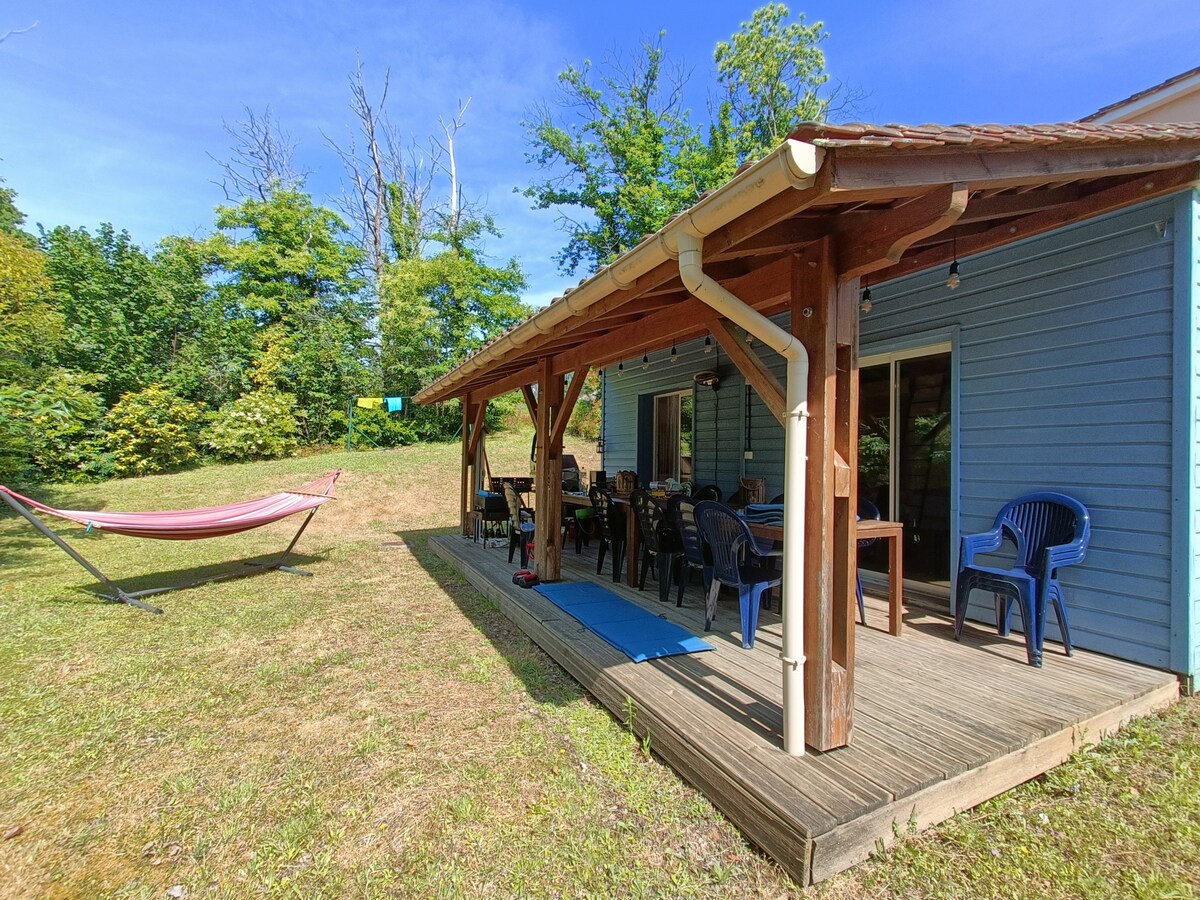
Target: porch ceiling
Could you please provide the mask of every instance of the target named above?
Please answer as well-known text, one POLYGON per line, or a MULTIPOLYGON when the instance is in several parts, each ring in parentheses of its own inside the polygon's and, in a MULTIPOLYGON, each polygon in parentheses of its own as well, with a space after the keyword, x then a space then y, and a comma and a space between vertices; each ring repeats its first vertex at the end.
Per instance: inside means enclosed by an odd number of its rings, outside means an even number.
MULTIPOLYGON (((722 221, 705 238, 705 271, 748 304, 768 315, 786 309, 791 291, 790 257, 815 241, 830 237, 842 282, 869 274, 876 281, 946 264, 956 251, 961 258, 1117 208, 1171 193, 1200 182, 1200 123, 1169 125, 1099 125, 1071 123, 1045 126, 898 126, 805 124, 787 142, 806 151, 818 167, 808 186, 776 192, 749 210, 722 221)), ((469 394, 477 401, 538 381, 541 359, 550 358, 554 375, 602 365, 701 336, 715 327, 716 313, 683 289, 675 261, 667 257, 625 284, 614 275, 634 257, 664 240, 675 221, 483 349, 414 397, 421 404, 469 394), (569 301, 576 290, 588 298, 564 318, 555 305, 569 301)), ((761 175, 758 166, 746 168, 715 194, 744 186, 761 175)), ((710 198, 704 198, 682 217, 689 217, 710 198)))

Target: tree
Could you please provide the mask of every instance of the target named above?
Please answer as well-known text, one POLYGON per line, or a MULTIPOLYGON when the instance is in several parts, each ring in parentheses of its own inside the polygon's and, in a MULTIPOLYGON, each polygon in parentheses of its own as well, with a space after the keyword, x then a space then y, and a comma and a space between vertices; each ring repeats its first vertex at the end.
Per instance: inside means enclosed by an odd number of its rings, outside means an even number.
POLYGON ((714 52, 718 82, 724 90, 722 105, 728 112, 727 120, 732 133, 732 148, 739 163, 749 158, 758 158, 779 144, 800 121, 824 119, 829 103, 819 96, 819 90, 829 79, 824 70, 825 58, 818 45, 826 36, 821 22, 806 27, 804 13, 798 14, 796 22, 788 23, 789 9, 782 3, 770 3, 754 12, 750 20, 727 42, 718 43, 714 52))
POLYGON ((236 206, 218 206, 216 221, 218 232, 209 240, 208 249, 220 273, 217 290, 250 312, 261 326, 320 310, 335 311, 360 290, 361 282, 354 273, 362 258, 362 252, 347 236, 348 226, 334 211, 314 204, 310 195, 293 187, 273 191, 266 199, 248 197, 236 206))
POLYGON ((616 57, 603 60, 598 78, 593 79, 590 63, 569 68, 558 77, 561 95, 557 110, 543 104, 524 122, 533 150, 526 159, 553 173, 524 191, 537 208, 555 208, 570 239, 555 259, 564 273, 598 268, 636 245, 645 235, 658 230, 672 216, 696 202, 704 192, 729 180, 739 165, 778 144, 800 119, 823 117, 827 106, 817 93, 827 78, 819 45, 825 36, 819 23, 805 27, 803 17, 787 25, 788 7, 774 2, 756 12, 729 41, 718 44, 714 56, 719 100, 710 101, 711 121, 704 127, 693 123, 681 100, 685 79, 679 67, 668 64, 660 33, 656 42, 645 41, 628 64, 616 57))
POLYGON ((224 176, 220 184, 228 200, 250 197, 265 201, 275 192, 281 190, 297 190, 303 186, 306 173, 297 171, 294 164, 295 143, 289 134, 283 131, 272 118, 269 106, 260 116, 246 106, 246 120, 232 125, 224 122, 224 130, 233 139, 232 155, 227 161, 210 156, 222 169, 224 176))
POLYGON ((664 71, 663 32, 652 42, 646 40, 628 63, 617 57, 604 59, 594 80, 590 61, 579 68, 571 66, 559 76, 560 108, 574 112, 563 122, 549 105, 542 104, 524 124, 535 149, 526 159, 556 174, 529 187, 524 194, 534 200, 535 209, 557 208, 561 227, 570 235, 567 245, 555 258, 564 274, 574 272, 583 264, 591 270, 611 260, 660 227, 670 215, 693 202, 703 187, 685 165, 699 157, 700 141, 682 106, 683 73, 677 68, 664 71))
POLYGON ((216 269, 216 293, 224 310, 239 310, 252 320, 255 364, 271 374, 255 381, 260 387, 271 386, 295 395, 303 436, 307 444, 331 440, 336 426, 336 414, 350 398, 370 384, 369 309, 361 295, 362 281, 355 273, 363 253, 349 237, 346 224, 334 211, 315 205, 309 195, 299 190, 280 188, 264 199, 248 197, 235 207, 217 207, 218 232, 206 244, 216 269))
POLYGON ((516 259, 500 267, 488 265, 477 245, 481 233, 495 228, 490 223, 477 221, 460 224, 460 229, 446 249, 430 257, 395 262, 385 277, 381 318, 383 375, 388 391, 410 396, 438 375, 444 374, 489 340, 521 321, 530 311, 518 298, 527 283, 516 259))
POLYGON ((66 338, 58 354, 58 362, 68 368, 103 376, 102 390, 109 407, 122 395, 153 383, 171 364, 195 296, 204 290, 199 271, 162 266, 133 242, 128 233, 104 223, 94 235, 85 228, 57 227, 42 236, 46 254, 46 271, 66 327, 66 338))

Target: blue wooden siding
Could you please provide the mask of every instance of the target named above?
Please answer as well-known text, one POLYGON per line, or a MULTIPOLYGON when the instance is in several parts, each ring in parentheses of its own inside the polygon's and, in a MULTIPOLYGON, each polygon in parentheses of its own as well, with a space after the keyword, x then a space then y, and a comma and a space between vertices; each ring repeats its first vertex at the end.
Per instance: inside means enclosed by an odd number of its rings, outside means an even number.
MULTIPOLYGON (((862 354, 887 350, 890 341, 957 329, 958 403, 956 409, 960 489, 957 514, 958 534, 986 530, 1003 502, 1025 492, 1042 489, 1061 490, 1078 498, 1092 511, 1093 535, 1086 564, 1062 571, 1076 644, 1160 667, 1171 667, 1171 593, 1174 244, 1157 225, 1174 219, 1174 200, 1165 200, 1090 221, 962 261, 963 285, 953 292, 944 285, 942 272, 927 273, 874 287, 875 309, 861 323, 862 354)), ((977 593, 971 614, 990 621, 990 600, 977 593)))
MULTIPOLYGON (((1093 513, 1093 537, 1087 561, 1062 573, 1076 645, 1176 671, 1200 671, 1200 562, 1194 554, 1200 549, 1200 339, 1194 331, 1200 316, 1187 315, 1186 400, 1180 409, 1176 299, 1181 284, 1196 285, 1195 273, 1181 282, 1176 261, 1182 228, 1194 252, 1196 208, 1189 192, 1186 204, 1173 197, 1095 219, 962 261, 963 280, 958 290, 947 289, 941 270, 872 285, 874 308, 860 323, 863 356, 954 340, 956 461, 959 491, 954 505, 956 535, 987 529, 1004 501, 1038 488, 1060 490, 1078 497, 1093 513), (1187 449, 1185 500, 1172 478, 1181 426, 1187 449), (1182 517, 1188 528, 1181 544, 1173 545, 1173 526, 1182 517), (1171 567, 1176 546, 1186 558, 1184 571, 1171 567)), ((722 354, 723 381, 718 399, 706 388, 697 393, 696 457, 698 481, 715 480, 728 492, 739 473, 767 476, 769 495, 782 491, 782 430, 755 396, 750 402, 752 460, 744 460, 745 387, 722 354)), ((664 362, 644 373, 628 365, 624 381, 606 380, 605 442, 608 469, 632 468, 636 455, 636 395, 685 386, 696 369, 713 367, 697 343, 686 348, 675 379, 664 362)), ((991 615, 980 601, 971 613, 987 620, 991 615)), ((764 353, 782 378, 782 359, 764 353)), ((1182 258, 1190 268, 1198 265, 1193 252, 1182 258)))

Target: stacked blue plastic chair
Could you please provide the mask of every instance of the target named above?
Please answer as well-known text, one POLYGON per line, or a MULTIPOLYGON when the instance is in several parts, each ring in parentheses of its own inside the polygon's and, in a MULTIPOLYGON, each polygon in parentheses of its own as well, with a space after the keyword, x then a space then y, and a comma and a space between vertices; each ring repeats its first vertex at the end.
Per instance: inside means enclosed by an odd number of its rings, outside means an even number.
POLYGON ((1010 632, 1013 605, 1020 609, 1024 626, 1028 660, 1031 665, 1041 666, 1047 605, 1052 605, 1057 616, 1066 654, 1071 656, 1072 644, 1062 588, 1057 579, 1057 569, 1081 562, 1085 557, 1090 536, 1090 516, 1083 504, 1071 497, 1055 492, 1037 492, 1020 497, 1007 504, 998 514, 990 531, 962 537, 955 591, 955 634, 961 636, 971 590, 986 590, 1001 598, 996 610, 998 630, 1003 636, 1010 632), (1016 558, 1009 569, 975 564, 977 556, 1000 550, 1006 539, 1016 546, 1016 558))
POLYGON ((774 566, 771 558, 760 553, 746 522, 731 509, 715 501, 702 501, 695 506, 695 514, 698 526, 712 553, 712 583, 707 597, 705 631, 710 630, 715 615, 717 598, 721 583, 734 588, 739 592, 743 648, 753 648, 763 593, 781 582, 781 572, 774 566))

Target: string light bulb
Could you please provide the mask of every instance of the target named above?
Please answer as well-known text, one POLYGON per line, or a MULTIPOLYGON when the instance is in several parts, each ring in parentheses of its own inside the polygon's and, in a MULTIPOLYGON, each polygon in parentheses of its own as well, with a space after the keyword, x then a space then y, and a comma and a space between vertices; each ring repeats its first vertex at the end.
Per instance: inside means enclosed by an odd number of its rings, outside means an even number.
POLYGON ((624 371, 623 361, 620 361, 616 373, 618 378, 622 375, 624 371))
POLYGON ((706 334, 704 345, 704 354, 711 354, 713 351, 713 346, 712 339, 710 334, 706 334))
POLYGON ((957 288, 960 284, 960 272, 959 263, 957 259, 956 236, 953 239, 953 261, 949 269, 948 275, 946 283, 948 288, 953 289, 957 288))
POLYGON ((673 342, 670 354, 670 363, 674 364, 678 363, 678 355, 676 347, 675 342, 673 342))
POLYGON ((860 306, 861 312, 865 314, 870 313, 873 307, 871 290, 868 283, 864 288, 861 295, 860 306))
POLYGON ((647 353, 644 353, 642 362, 641 367, 643 370, 647 370, 650 364, 647 353))

